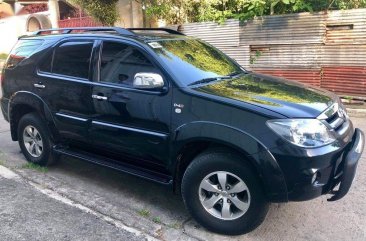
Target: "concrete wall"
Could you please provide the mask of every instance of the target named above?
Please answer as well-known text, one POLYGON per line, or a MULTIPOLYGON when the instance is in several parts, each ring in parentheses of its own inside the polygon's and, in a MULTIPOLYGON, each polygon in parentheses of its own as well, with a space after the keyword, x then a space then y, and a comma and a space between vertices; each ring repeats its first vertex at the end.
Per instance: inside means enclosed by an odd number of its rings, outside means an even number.
POLYGON ((143 27, 143 16, 142 9, 139 3, 136 2, 131 0, 120 0, 117 4, 118 11, 120 15, 120 19, 116 24, 116 26, 121 27, 126 27, 124 28, 131 27, 143 27))
MULTIPOLYGON (((19 36, 23 35, 27 33, 27 21, 30 15, 24 15, 20 16, 15 16, 7 18, 1 19, 0 20, 0 53, 9 53, 11 49, 15 44, 19 36)), ((48 18, 50 14, 48 11, 46 12, 37 13, 47 16, 48 18)))

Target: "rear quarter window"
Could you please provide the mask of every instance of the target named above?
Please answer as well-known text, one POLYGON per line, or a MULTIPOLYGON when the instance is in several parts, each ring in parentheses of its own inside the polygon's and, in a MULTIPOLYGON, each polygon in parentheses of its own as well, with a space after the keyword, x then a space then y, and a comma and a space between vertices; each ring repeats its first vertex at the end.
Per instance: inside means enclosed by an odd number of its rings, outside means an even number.
POLYGON ((29 39, 20 39, 14 47, 10 54, 7 62, 5 66, 5 68, 9 69, 14 68, 21 63, 24 59, 28 58, 43 44, 43 40, 37 39, 27 40, 29 39))

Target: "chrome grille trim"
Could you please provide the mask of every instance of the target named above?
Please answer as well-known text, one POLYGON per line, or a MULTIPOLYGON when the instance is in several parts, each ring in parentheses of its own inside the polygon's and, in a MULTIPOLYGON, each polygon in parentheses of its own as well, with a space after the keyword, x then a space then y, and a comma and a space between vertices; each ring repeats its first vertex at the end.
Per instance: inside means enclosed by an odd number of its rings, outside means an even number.
POLYGON ((334 103, 318 116, 317 119, 324 120, 325 120, 331 117, 336 113, 337 113, 338 109, 339 109, 339 105, 338 103, 334 103))
POLYGON ((343 136, 348 130, 350 126, 350 122, 348 121, 347 121, 340 127, 341 128, 337 130, 337 133, 341 136, 343 136))
POLYGON ((334 103, 316 118, 327 123, 328 127, 336 132, 339 136, 343 136, 346 133, 350 126, 347 116, 342 108, 338 103, 334 103))
POLYGON ((339 117, 336 117, 338 118, 328 124, 332 127, 332 129, 336 129, 341 126, 344 122, 344 119, 339 117))

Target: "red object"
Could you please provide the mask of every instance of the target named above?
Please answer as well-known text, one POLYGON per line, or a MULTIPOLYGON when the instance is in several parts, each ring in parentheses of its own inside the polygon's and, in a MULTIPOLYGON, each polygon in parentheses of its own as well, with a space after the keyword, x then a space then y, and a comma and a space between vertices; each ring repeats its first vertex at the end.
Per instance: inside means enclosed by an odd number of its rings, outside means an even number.
POLYGON ((323 67, 323 75, 322 79, 321 86, 322 87, 340 94, 349 94, 361 96, 366 96, 366 67, 362 66, 331 66, 327 67, 323 67))
POLYGON ((78 18, 72 18, 68 19, 60 20, 58 22, 60 28, 75 27, 92 27, 101 26, 101 24, 97 22, 90 17, 82 17, 78 18))
POLYGON ((43 12, 48 10, 48 5, 44 3, 40 3, 38 4, 31 4, 24 7, 16 14, 19 15, 32 14, 34 13, 43 12))
POLYGON ((301 82, 319 87, 321 87, 339 94, 345 94, 361 96, 366 96, 366 67, 360 66, 325 66, 318 69, 252 69, 256 72, 280 77, 301 82))
POLYGON ((295 80, 304 83, 320 87, 321 83, 321 69, 253 69, 254 71, 259 73, 271 75, 284 78, 291 80, 295 80))

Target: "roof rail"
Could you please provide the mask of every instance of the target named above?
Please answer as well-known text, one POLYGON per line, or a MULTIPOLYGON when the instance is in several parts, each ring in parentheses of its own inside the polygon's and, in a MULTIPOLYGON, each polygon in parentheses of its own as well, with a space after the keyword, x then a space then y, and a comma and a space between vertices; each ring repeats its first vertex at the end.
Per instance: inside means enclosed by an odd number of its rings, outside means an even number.
POLYGON ((75 27, 71 28, 61 28, 45 29, 39 30, 34 32, 33 35, 40 35, 44 32, 60 31, 63 34, 68 34, 74 31, 78 31, 82 30, 87 31, 113 31, 119 34, 126 35, 134 35, 134 33, 126 29, 118 27, 75 27))
POLYGON ((178 31, 172 29, 166 28, 127 28, 127 30, 134 31, 163 31, 168 33, 171 34, 184 35, 184 34, 178 31))

